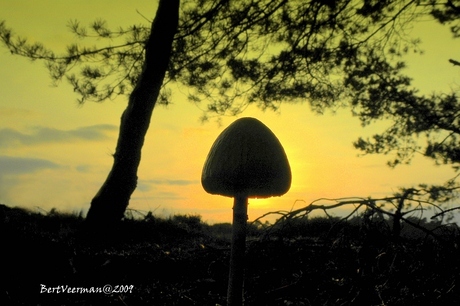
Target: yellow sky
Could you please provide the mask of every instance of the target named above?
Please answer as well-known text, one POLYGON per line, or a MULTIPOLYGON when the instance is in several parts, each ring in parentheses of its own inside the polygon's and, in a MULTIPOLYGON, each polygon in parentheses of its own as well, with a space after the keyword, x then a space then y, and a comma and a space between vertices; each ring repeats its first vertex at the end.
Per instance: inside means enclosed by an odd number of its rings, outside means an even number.
MULTIPOLYGON (((78 108, 72 89, 65 83, 53 88, 43 64, 12 56, 2 47, 0 55, 0 203, 47 210, 54 207, 62 211, 85 211, 110 169, 118 131, 119 119, 127 100, 123 98, 99 104, 90 103, 78 108)), ((253 219, 269 211, 290 210, 297 199, 296 208, 319 198, 383 196, 396 191, 399 186, 409 186, 419 183, 442 183, 453 174, 449 167, 436 167, 422 157, 417 157, 411 165, 391 169, 386 166, 387 156, 373 156, 359 157, 351 143, 360 136, 369 135, 378 130, 371 128, 362 129, 357 119, 350 116, 348 110, 341 110, 335 115, 328 114, 321 116, 313 114, 306 103, 302 105, 283 105, 278 113, 249 109, 242 115, 255 117, 263 122, 277 135, 284 147, 291 164, 293 179, 290 191, 282 197, 250 201, 249 218, 253 219)), ((230 222, 232 199, 208 194, 201 188, 200 179, 203 163, 212 144, 221 131, 236 118, 223 118, 222 128, 213 122, 202 124, 199 120, 202 111, 181 97, 182 92, 176 92, 174 104, 167 108, 159 107, 155 110, 145 144, 139 173, 139 187, 132 196, 130 208, 167 215, 177 213, 200 214, 206 222, 230 222)), ((7 1, 0 1, 0 19, 4 19, 17 33, 56 48, 62 48, 74 38, 65 30, 68 20, 77 19, 86 23, 98 18, 106 19, 113 26, 143 23, 144 19, 136 10, 148 18, 153 18, 155 1, 120 1, 116 0, 80 1, 55 0, 43 1, 23 0, 7 1)), ((458 60, 459 42, 452 42, 448 30, 432 24, 422 24, 413 30, 423 36, 425 55, 412 57, 409 61, 409 74, 415 79, 414 83, 426 93, 436 90, 445 90, 460 85, 460 70, 447 62, 450 57, 458 60)))

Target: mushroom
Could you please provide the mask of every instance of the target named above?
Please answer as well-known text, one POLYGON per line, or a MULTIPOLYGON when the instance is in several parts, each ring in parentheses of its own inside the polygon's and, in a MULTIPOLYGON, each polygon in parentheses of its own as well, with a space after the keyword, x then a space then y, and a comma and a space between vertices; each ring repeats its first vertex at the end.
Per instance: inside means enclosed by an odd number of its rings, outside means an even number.
POLYGON ((229 279, 227 297, 227 305, 242 305, 243 301, 244 260, 245 252, 248 198, 265 198, 284 195, 289 189, 291 184, 291 172, 288 160, 282 145, 272 131, 259 120, 249 117, 245 117, 235 121, 224 130, 215 141, 209 152, 203 168, 201 180, 204 190, 209 193, 226 196, 234 198, 232 236, 229 279))

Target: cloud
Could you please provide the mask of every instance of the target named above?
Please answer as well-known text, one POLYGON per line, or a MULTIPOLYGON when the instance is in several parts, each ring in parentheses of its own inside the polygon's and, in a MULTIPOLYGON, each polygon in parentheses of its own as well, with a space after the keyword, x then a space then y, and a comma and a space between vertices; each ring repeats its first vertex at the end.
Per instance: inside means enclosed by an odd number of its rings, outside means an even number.
POLYGON ((176 179, 178 180, 170 179, 154 179, 152 180, 139 180, 137 188, 141 191, 148 191, 152 189, 152 185, 159 185, 178 186, 185 186, 197 184, 201 181, 197 180, 186 180, 176 179))
POLYGON ((25 109, 20 108, 4 107, 0 107, 0 118, 5 118, 18 117, 25 118, 23 117, 28 117, 35 114, 33 111, 25 109))
POLYGON ((38 171, 46 169, 53 169, 60 168, 60 165, 50 161, 42 159, 30 158, 26 158, 6 156, 0 156, 0 175, 11 174, 18 174, 29 173, 38 171))
POLYGON ((21 184, 20 175, 24 174, 37 172, 41 170, 61 168, 61 165, 55 163, 44 159, 32 158, 26 158, 6 156, 0 156, 0 201, 9 202, 14 202, 15 195, 11 193, 11 189, 21 184))
POLYGON ((84 173, 90 172, 92 167, 93 166, 87 165, 79 165, 78 167, 77 165, 75 169, 79 172, 84 173))
POLYGON ((165 179, 163 180, 150 180, 146 182, 148 182, 155 185, 177 185, 182 186, 191 185, 199 183, 199 180, 179 180, 165 179))
POLYGON ((117 127, 113 125, 102 124, 100 125, 96 125, 78 128, 71 130, 62 130, 44 127, 34 127, 31 133, 24 133, 14 129, 8 128, 0 129, 0 148, 10 147, 16 145, 33 145, 45 143, 68 142, 78 140, 94 141, 107 139, 110 137, 106 134, 109 132, 116 131, 117 127))
POLYGON ((138 202, 137 204, 145 205, 147 202, 147 204, 156 203, 154 204, 163 203, 168 203, 171 201, 181 201, 186 200, 188 199, 180 194, 181 193, 175 192, 169 192, 166 191, 162 192, 155 192, 155 194, 151 196, 134 196, 130 198, 134 202, 138 202), (165 201, 167 202, 162 202, 165 201))

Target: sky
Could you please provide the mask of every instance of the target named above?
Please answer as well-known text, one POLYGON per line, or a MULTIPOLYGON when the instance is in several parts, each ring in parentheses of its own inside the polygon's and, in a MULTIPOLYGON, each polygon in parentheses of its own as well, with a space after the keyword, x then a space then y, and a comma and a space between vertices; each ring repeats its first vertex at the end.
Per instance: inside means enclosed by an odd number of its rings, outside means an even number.
MULTIPOLYGON (((4 47, 0 48, 0 203, 45 212, 53 208, 63 212, 86 212, 92 199, 110 171, 121 115, 128 100, 124 97, 102 103, 89 103, 79 106, 71 87, 64 82, 54 87, 43 64, 11 55, 4 47)), ((250 221, 270 211, 297 209, 320 198, 365 197, 383 197, 393 194, 400 187, 410 187, 419 183, 440 184, 453 176, 454 172, 448 166, 437 166, 422 156, 417 156, 410 165, 392 169, 385 165, 391 157, 376 155, 362 157, 352 144, 359 136, 369 136, 381 130, 383 124, 362 128, 358 119, 351 116, 349 110, 345 109, 318 115, 310 111, 308 103, 293 105, 283 104, 277 113, 249 107, 241 116, 255 117, 269 127, 279 139, 287 154, 292 170, 292 187, 284 196, 265 199, 250 199, 248 212, 250 221)), ((224 117, 220 126, 212 120, 206 123, 200 122, 201 110, 189 102, 178 92, 172 106, 155 108, 142 153, 142 160, 138 172, 138 187, 132 196, 129 208, 136 214, 151 211, 157 215, 166 216, 177 214, 201 215, 204 222, 231 222, 233 198, 207 194, 200 185, 201 171, 209 149, 222 130, 237 118, 224 117)), ((65 28, 69 21, 77 19, 86 25, 98 18, 107 20, 109 26, 114 26, 144 23, 146 18, 153 19, 156 1, 86 0, 73 1, 67 0, 0 0, 0 18, 18 34, 57 50, 76 40, 65 28)), ((412 31, 414 36, 422 37, 423 55, 416 54, 407 59, 407 74, 414 79, 413 84, 426 94, 458 87, 460 83, 460 69, 447 62, 451 58, 460 60, 458 53, 460 41, 453 41, 447 28, 434 23, 425 22, 416 25, 412 31)))

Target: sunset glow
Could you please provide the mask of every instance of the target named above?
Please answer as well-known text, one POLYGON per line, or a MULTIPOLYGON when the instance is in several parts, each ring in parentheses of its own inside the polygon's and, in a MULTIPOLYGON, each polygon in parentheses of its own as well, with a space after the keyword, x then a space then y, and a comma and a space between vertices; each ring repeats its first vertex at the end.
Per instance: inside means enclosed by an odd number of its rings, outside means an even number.
MULTIPOLYGON (((8 205, 48 211, 52 208, 68 212, 87 211, 91 200, 105 179, 110 169, 118 133, 119 120, 127 102, 125 96, 99 104, 93 103, 78 106, 72 88, 64 82, 57 87, 51 87, 48 72, 42 63, 11 55, 3 46, 0 53, 0 203, 8 205)), ((351 116, 349 109, 340 109, 320 115, 314 114, 306 101, 296 105, 282 104, 277 113, 249 107, 242 115, 257 118, 272 130, 284 147, 292 169, 292 184, 288 193, 280 197, 249 200, 249 219, 252 220, 269 211, 288 210, 305 205, 319 198, 360 197, 381 197, 397 191, 399 187, 406 187, 422 183, 443 183, 454 175, 449 166, 434 166, 433 162, 418 155, 410 165, 392 169, 385 165, 390 156, 360 156, 351 143, 360 136, 371 135, 385 127, 385 122, 362 128, 359 121, 351 116)), ((173 214, 200 214, 205 222, 231 222, 232 198, 206 194, 200 183, 202 167, 211 146, 218 135, 236 118, 224 117, 219 125, 213 120, 203 123, 199 119, 203 112, 198 107, 186 101, 187 88, 179 87, 174 93, 172 105, 155 109, 142 154, 142 161, 138 173, 138 187, 132 197, 129 208, 144 213, 151 211, 155 214, 166 216, 173 214)), ((43 1, 0 1, 0 16, 16 33, 33 41, 40 41, 46 46, 61 50, 75 39, 66 28, 68 21, 76 19, 85 24, 99 18, 106 19, 111 27, 146 22, 144 18, 153 19, 156 5, 154 1, 63 1, 53 0, 43 1)), ((425 55, 416 54, 409 58, 407 72, 414 80, 414 85, 425 94, 457 88, 460 83, 460 69, 449 64, 448 58, 458 58, 460 42, 451 40, 448 28, 434 24, 422 23, 413 28, 414 36, 421 36, 425 55)))

